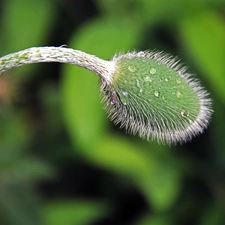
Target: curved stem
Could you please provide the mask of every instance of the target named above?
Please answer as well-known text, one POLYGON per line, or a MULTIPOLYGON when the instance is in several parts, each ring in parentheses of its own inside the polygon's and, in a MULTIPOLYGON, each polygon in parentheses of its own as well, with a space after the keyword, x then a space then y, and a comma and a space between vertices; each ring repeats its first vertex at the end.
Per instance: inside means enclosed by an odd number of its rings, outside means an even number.
POLYGON ((27 64, 37 63, 44 62, 55 62, 73 64, 87 69, 93 72, 98 75, 109 84, 111 83, 111 77, 115 69, 114 62, 110 61, 103 60, 93 55, 91 55, 81 51, 63 47, 33 47, 24 50, 9 54, 0 58, 0 74, 5 72, 11 69, 27 64))

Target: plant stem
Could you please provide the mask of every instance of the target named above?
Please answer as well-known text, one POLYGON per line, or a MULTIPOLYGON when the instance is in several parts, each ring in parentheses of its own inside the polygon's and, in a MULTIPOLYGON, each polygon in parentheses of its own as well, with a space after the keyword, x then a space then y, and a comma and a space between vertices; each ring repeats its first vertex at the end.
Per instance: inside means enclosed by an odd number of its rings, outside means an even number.
POLYGON ((105 81, 109 84, 111 83, 112 75, 115 69, 115 65, 114 62, 110 61, 103 60, 93 55, 91 55, 81 51, 63 47, 33 47, 24 50, 9 54, 0 58, 0 74, 5 72, 11 69, 27 64, 37 63, 44 62, 57 62, 62 63, 73 64, 87 69, 93 72, 101 77, 105 81))

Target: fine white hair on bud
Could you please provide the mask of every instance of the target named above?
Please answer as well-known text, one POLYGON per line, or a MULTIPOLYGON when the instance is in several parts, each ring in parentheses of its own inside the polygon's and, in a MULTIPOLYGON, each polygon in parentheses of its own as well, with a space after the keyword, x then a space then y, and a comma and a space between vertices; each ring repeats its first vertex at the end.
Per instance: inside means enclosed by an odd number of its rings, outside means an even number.
POLYGON ((102 79, 101 91, 104 93, 103 99, 110 118, 117 124, 124 128, 130 133, 134 134, 138 133, 140 137, 150 139, 156 139, 160 142, 169 144, 183 143, 189 141, 195 136, 202 133, 208 125, 212 112, 211 105, 211 101, 208 97, 208 93, 203 89, 198 81, 192 78, 190 74, 186 72, 186 68, 181 66, 176 58, 162 52, 155 51, 151 52, 132 52, 115 56, 112 60, 115 64, 116 68, 111 77, 112 82, 109 84, 102 79))
POLYGON ((55 62, 73 64, 90 70, 101 77, 101 92, 105 93, 103 99, 110 118, 115 122, 132 134, 138 133, 140 137, 149 139, 156 139, 160 142, 169 144, 182 143, 190 140, 195 136, 203 132, 208 125, 212 112, 211 101, 208 97, 208 93, 203 89, 198 81, 192 78, 190 74, 186 72, 186 68, 181 66, 176 58, 162 52, 153 51, 139 52, 132 52, 114 56, 111 61, 107 61, 81 51, 63 47, 34 47, 7 55, 0 58, 0 74, 6 72, 7 70, 27 64, 45 62, 55 62))

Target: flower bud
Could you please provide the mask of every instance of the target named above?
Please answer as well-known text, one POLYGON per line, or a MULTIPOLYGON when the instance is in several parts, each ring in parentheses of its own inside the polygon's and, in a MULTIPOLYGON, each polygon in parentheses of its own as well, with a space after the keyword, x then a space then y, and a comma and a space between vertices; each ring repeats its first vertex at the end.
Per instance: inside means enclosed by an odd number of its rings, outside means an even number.
POLYGON ((182 143, 190 140, 195 136, 201 133, 207 126, 212 113, 211 104, 211 100, 207 97, 208 93, 200 86, 199 82, 193 79, 190 74, 186 72, 186 68, 180 66, 177 59, 167 54, 160 52, 133 52, 116 56, 112 60, 115 64, 115 69, 111 77, 111 82, 110 84, 102 80, 101 90, 105 95, 103 99, 110 117, 115 123, 123 127, 130 133, 134 134, 138 133, 140 137, 150 139, 156 139, 160 142, 169 144, 178 142, 182 143))

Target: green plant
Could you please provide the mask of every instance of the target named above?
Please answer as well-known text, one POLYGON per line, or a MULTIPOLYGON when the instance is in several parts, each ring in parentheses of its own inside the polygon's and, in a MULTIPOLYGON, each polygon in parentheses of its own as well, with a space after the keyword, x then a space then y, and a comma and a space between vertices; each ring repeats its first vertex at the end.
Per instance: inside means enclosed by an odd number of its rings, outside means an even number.
POLYGON ((159 52, 132 52, 114 56, 112 60, 108 61, 102 60, 95 56, 76 50, 63 47, 43 47, 31 48, 4 56, 0 60, 0 74, 10 69, 26 64, 44 62, 56 62, 73 64, 90 70, 101 77, 101 90, 104 94, 103 98, 108 112, 112 120, 116 123, 120 123, 120 127, 125 127, 127 131, 134 134, 139 133, 140 137, 153 138, 169 144, 179 142, 186 142, 196 135, 202 133, 207 126, 212 113, 211 102, 206 91, 200 86, 199 82, 193 79, 190 74, 186 72, 186 68, 180 66, 177 59, 167 54, 159 52))

